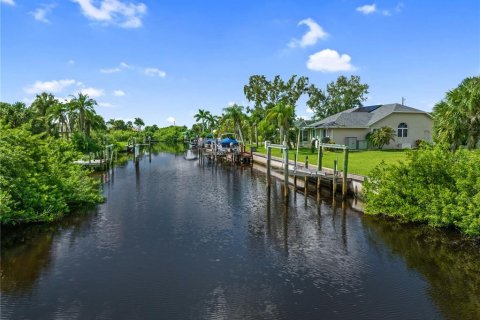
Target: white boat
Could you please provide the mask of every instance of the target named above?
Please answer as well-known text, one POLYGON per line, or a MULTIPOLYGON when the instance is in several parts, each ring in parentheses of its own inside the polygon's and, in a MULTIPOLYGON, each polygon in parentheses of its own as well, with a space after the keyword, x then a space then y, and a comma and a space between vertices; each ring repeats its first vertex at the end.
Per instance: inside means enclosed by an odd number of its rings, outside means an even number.
POLYGON ((184 158, 187 160, 194 160, 198 158, 198 157, 197 153, 192 150, 188 149, 185 154, 184 158))

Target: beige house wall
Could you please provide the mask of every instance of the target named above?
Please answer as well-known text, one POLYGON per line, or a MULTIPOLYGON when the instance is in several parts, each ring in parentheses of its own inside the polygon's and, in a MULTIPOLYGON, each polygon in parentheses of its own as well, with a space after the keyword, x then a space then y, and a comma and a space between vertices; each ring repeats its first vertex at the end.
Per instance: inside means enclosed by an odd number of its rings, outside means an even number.
POLYGON ((402 122, 407 124, 408 128, 408 132, 407 137, 401 137, 395 136, 395 140, 389 144, 384 146, 384 148, 393 149, 407 148, 415 146, 415 140, 424 140, 430 142, 432 141, 431 135, 432 133, 433 121, 431 117, 426 114, 412 113, 393 113, 381 120, 371 126, 371 130, 380 128, 384 126, 388 126, 394 129, 396 135, 398 131, 398 125, 402 122))
POLYGON ((365 136, 370 132, 370 129, 359 129, 335 128, 331 128, 333 129, 328 129, 328 133, 331 140, 338 144, 345 144, 346 142, 345 138, 350 137, 356 137, 358 141, 359 140, 365 140, 365 136))

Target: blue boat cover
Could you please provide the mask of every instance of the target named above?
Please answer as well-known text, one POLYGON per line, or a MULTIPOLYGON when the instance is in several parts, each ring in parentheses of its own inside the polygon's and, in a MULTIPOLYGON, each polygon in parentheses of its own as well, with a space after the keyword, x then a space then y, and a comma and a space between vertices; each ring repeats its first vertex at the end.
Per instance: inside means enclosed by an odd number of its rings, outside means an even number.
POLYGON ((234 145, 238 145, 238 141, 236 139, 228 138, 229 137, 222 139, 220 142, 223 148, 224 147, 229 147, 231 142, 234 145))

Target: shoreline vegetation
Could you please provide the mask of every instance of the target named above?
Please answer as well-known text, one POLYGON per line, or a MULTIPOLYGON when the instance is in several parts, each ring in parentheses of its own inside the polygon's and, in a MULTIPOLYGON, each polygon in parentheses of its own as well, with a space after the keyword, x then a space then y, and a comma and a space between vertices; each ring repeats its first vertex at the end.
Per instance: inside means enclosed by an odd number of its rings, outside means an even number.
POLYGON ((73 211, 93 206, 104 201, 101 184, 98 178, 93 177, 91 169, 74 163, 74 161, 101 155, 107 145, 114 143, 114 151, 126 150, 126 145, 134 138, 142 142, 148 137, 160 143, 175 143, 183 139, 183 133, 187 128, 183 126, 172 126, 160 129, 156 125, 143 127, 145 122, 140 118, 135 118, 134 122, 111 119, 107 122, 95 112, 96 101, 81 93, 62 103, 50 93, 43 93, 38 95, 29 107, 20 101, 13 104, 0 102, 0 222, 2 226, 36 223, 49 223, 60 219, 73 211))
MULTIPOLYGON (((270 80, 261 75, 252 75, 244 88, 245 97, 253 106, 246 107, 234 104, 224 108, 222 115, 215 115, 205 109, 200 109, 194 116, 196 123, 189 129, 183 125, 160 128, 156 125, 146 126, 141 118, 128 121, 113 119, 106 121, 95 112, 96 101, 81 93, 62 103, 49 93, 40 93, 29 107, 22 103, 0 103, 0 123, 2 134, 0 141, 0 221, 2 225, 33 221, 53 221, 77 206, 102 202, 100 184, 89 176, 89 171, 73 164, 74 160, 103 152, 105 146, 114 143, 116 150, 122 150, 134 138, 140 141, 151 139, 169 144, 209 135, 219 136, 226 132, 234 132, 247 145, 253 146, 267 140, 277 143, 286 143, 290 146, 292 159, 298 132, 294 123, 305 120, 297 117, 294 111, 301 96, 308 98, 306 104, 314 113, 313 118, 319 120, 344 110, 361 106, 366 99, 369 86, 360 82, 359 76, 341 77, 327 84, 325 91, 311 84, 308 78, 294 75, 285 82, 279 75, 270 80)), ((434 146, 423 143, 419 150, 405 151, 376 150, 352 152, 350 156, 350 173, 367 176, 365 186, 366 214, 394 217, 399 220, 427 224, 434 227, 453 228, 470 238, 479 239, 480 232, 480 157, 478 148, 480 144, 480 77, 467 78, 456 88, 446 93, 445 98, 435 105, 432 114, 434 121, 433 139, 434 146)), ((297 161, 304 163, 308 154, 310 164, 316 164, 316 153, 302 148, 297 161)), ((325 152, 323 167, 329 167, 335 159, 341 161, 343 154, 325 152)), ((380 149, 384 143, 372 137, 371 144, 380 149)), ((396 132, 388 130, 387 142, 396 132)))

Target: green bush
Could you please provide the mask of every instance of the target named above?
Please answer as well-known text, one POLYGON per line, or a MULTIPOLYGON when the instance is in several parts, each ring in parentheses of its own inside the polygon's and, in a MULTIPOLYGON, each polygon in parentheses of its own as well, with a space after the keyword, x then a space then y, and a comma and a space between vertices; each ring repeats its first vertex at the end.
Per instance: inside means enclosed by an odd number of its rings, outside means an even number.
POLYGON ((480 151, 459 150, 455 152, 448 151, 441 147, 433 147, 426 145, 418 151, 412 151, 408 154, 407 161, 396 165, 381 165, 374 169, 365 183, 366 214, 382 214, 404 220, 425 223, 437 227, 453 227, 470 236, 480 237, 480 151))
POLYGON ((37 221, 53 221, 69 211, 73 206, 98 203, 102 200, 98 181, 92 179, 86 169, 72 163, 81 156, 68 141, 52 138, 42 139, 23 128, 12 129, 2 126, 0 130, 0 223, 5 224, 12 224, 37 221))

